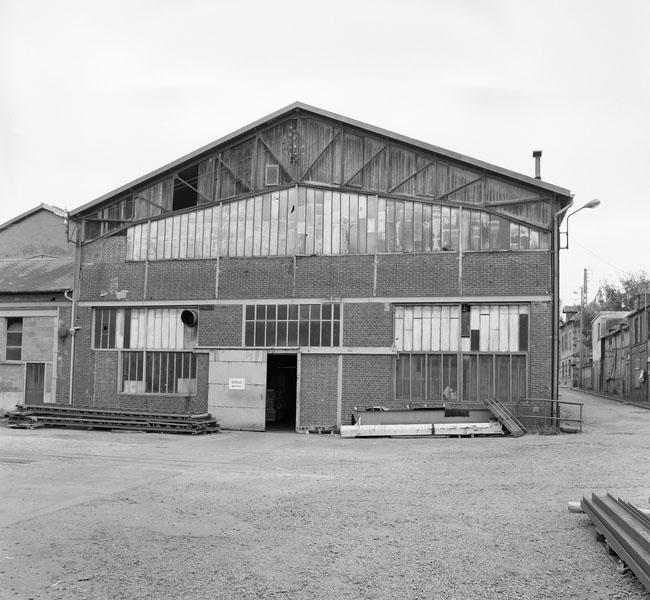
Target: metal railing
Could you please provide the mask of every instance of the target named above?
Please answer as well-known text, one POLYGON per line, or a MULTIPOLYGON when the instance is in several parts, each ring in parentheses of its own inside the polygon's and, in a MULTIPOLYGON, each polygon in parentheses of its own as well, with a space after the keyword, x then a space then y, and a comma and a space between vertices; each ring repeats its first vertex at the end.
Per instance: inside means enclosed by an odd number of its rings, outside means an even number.
POLYGON ((577 423, 579 428, 579 432, 582 433, 583 417, 583 403, 539 398, 527 398, 517 404, 515 413, 518 419, 532 419, 541 420, 546 423, 550 424, 551 428, 558 432, 560 422, 573 423, 577 423), (550 410, 545 409, 544 411, 534 414, 524 414, 520 412, 520 404, 527 405, 537 405, 541 404, 545 406, 550 410), (575 406, 579 407, 579 417, 562 416, 562 406, 575 406))

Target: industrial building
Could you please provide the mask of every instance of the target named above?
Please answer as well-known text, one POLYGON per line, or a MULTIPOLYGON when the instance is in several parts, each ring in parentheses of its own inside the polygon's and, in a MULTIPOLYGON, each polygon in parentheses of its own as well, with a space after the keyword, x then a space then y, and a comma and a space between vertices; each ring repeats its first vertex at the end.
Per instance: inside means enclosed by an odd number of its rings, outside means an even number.
POLYGON ((301 103, 295 103, 74 210, 70 217, 77 250, 74 291, 75 348, 71 394, 57 400, 85 406, 197 414, 210 411, 224 427, 258 430, 276 426, 299 429, 315 427, 335 428, 349 423, 355 407, 399 408, 459 404, 470 406, 494 397, 509 406, 526 401, 542 416, 557 391, 558 225, 571 200, 568 189, 301 103))

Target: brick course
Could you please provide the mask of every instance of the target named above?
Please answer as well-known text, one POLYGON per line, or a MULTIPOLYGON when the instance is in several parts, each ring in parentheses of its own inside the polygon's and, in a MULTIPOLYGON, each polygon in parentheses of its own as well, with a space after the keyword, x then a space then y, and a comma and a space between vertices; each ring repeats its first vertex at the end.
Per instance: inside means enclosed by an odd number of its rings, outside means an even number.
POLYGON ((351 424, 351 417, 354 407, 361 408, 380 405, 389 408, 399 408, 405 405, 401 402, 393 400, 393 357, 389 355, 344 355, 343 360, 343 367, 342 424, 347 425, 351 424))
POLYGON ((337 423, 338 357, 329 355, 302 355, 300 368, 301 376, 299 426, 304 427, 316 426, 329 427, 335 427, 337 423))
POLYGON ((345 303, 343 309, 343 346, 374 347, 388 347, 393 345, 393 312, 390 306, 386 307, 384 303, 345 303))

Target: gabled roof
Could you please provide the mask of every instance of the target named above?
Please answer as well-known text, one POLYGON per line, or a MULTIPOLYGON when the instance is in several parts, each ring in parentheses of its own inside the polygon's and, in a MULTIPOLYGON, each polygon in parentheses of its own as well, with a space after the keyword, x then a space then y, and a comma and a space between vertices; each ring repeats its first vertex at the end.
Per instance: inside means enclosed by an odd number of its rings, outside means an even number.
POLYGON ((62 291, 72 289, 74 276, 74 260, 58 259, 18 259, 16 260, 0 260, 0 293, 18 293, 62 291))
POLYGON ((41 203, 35 207, 23 213, 0 225, 0 231, 13 226, 40 211, 46 211, 64 219, 67 214, 65 210, 45 203, 41 203))
POLYGON ((150 180, 157 178, 205 155, 221 146, 255 130, 272 121, 281 118, 294 111, 300 111, 333 120, 370 133, 397 141, 482 170, 486 170, 498 175, 566 197, 570 196, 570 190, 477 159, 430 144, 381 128, 297 101, 229 134, 149 173, 138 178, 71 211, 70 215, 75 216, 107 200, 130 191, 150 180))

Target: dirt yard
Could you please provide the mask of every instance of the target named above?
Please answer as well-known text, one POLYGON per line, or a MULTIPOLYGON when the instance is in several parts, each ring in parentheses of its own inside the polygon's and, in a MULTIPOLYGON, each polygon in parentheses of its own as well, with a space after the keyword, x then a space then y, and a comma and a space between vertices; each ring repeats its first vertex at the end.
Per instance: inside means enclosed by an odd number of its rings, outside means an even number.
POLYGON ((647 509, 650 492, 650 411, 565 390, 562 399, 585 402, 585 434, 481 439, 342 439, 337 436, 230 432, 201 437, 54 429, 28 431, 0 428, 0 599, 234 599, 245 598, 322 599, 460 599, 483 598, 517 599, 562 598, 585 599, 648 598, 646 592, 631 573, 621 575, 599 542, 587 517, 567 512, 567 502, 606 490, 647 509))

